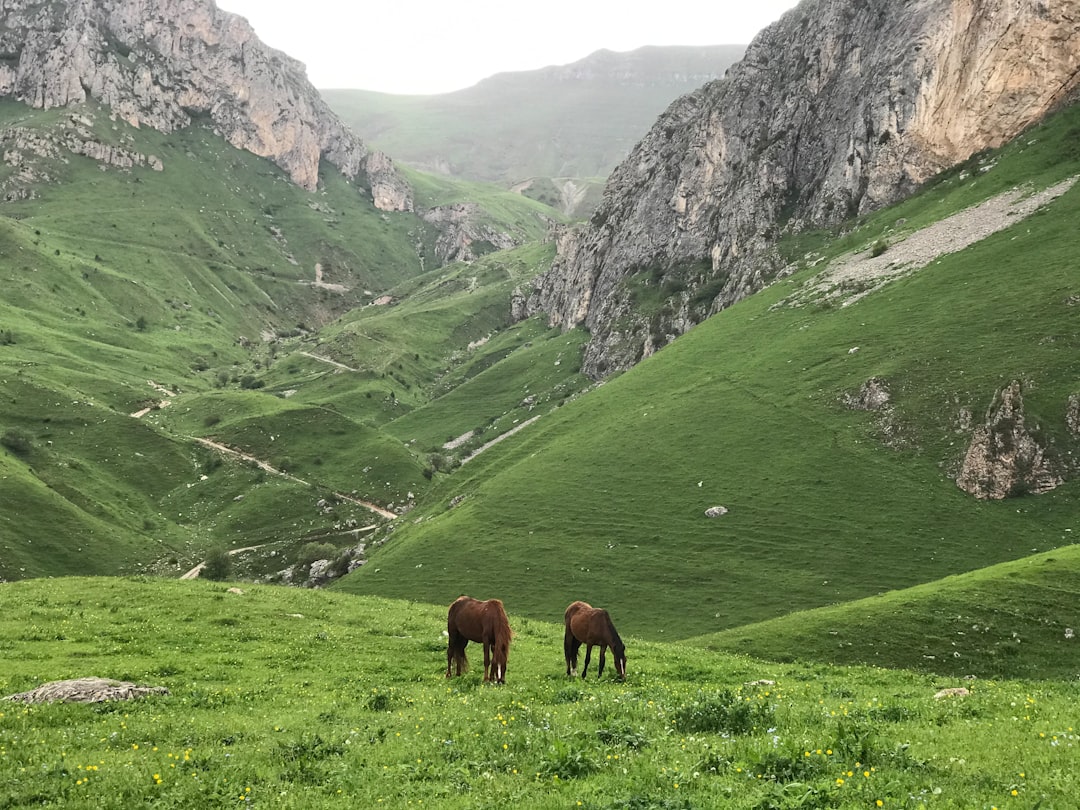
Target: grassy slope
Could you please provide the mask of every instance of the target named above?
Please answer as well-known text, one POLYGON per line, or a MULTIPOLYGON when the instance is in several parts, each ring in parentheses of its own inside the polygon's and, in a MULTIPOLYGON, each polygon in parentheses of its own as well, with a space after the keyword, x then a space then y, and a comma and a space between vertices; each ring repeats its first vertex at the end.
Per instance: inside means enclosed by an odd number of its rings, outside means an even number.
POLYGON ((224 807, 250 803, 287 808, 407 806, 564 808, 831 807, 1069 807, 1080 789, 1074 764, 1080 739, 1075 725, 1076 682, 976 681, 968 697, 937 701, 934 692, 955 680, 878 669, 776 664, 628 636, 629 680, 566 680, 559 623, 521 618, 509 605, 515 636, 505 688, 481 687, 477 651, 469 646, 474 671, 450 682, 445 680, 445 607, 244 584, 242 594, 227 593, 226 585, 136 578, 39 580, 0 585, 0 694, 11 694, 56 679, 97 675, 168 687, 170 695, 126 704, 24 706, 0 703, 0 807, 123 808, 145 803, 177 807, 224 807))
POLYGON ((920 586, 788 616, 703 637, 694 641, 711 649, 736 651, 774 660, 807 659, 837 663, 915 668, 944 674, 998 677, 1003 674, 1036 678, 1074 680, 1080 673, 1080 653, 1074 636, 1080 621, 1080 546, 1073 545, 920 586))
MULTIPOLYGON (((265 390, 244 390, 244 385, 273 383, 275 359, 289 354, 288 335, 301 335, 402 281, 419 275, 425 260, 416 247, 435 241, 429 227, 414 216, 379 213, 332 169, 323 174, 320 191, 311 195, 291 185, 278 169, 198 128, 166 135, 110 122, 103 112, 88 108, 101 141, 162 158, 165 171, 101 169, 96 162, 70 154, 65 161, 33 158, 33 169, 52 181, 35 185, 33 199, 5 202, 0 223, 0 277, 6 285, 0 308, 0 400, 9 403, 0 416, 0 435, 17 437, 0 448, 2 520, 13 531, 1 540, 0 578, 76 572, 117 573, 152 561, 183 571, 211 544, 245 545, 291 537, 352 517, 349 509, 322 516, 316 504, 335 488, 389 504, 422 485, 423 459, 367 423, 382 420, 378 406, 335 411, 333 401, 288 401, 265 390), (203 435, 240 447, 301 476, 310 488, 233 462, 223 464, 188 438, 203 435), (325 281, 348 288, 341 293, 313 287, 316 263, 322 265, 325 281), (128 415, 167 398, 170 406, 136 421, 128 415), (270 491, 273 497, 244 497, 270 491)), ((33 111, 16 103, 0 103, 0 123, 42 133, 71 121, 71 111, 33 111)), ((545 231, 535 203, 492 196, 493 218, 537 237, 545 231)), ((2 166, 0 180, 14 181, 11 167, 2 166)), ((452 195, 451 183, 438 181, 443 194, 452 195)))
MULTIPOLYGON (((771 307, 817 271, 806 271, 711 319, 646 362, 488 453, 435 493, 441 500, 401 526, 373 563, 340 584, 349 590, 441 602, 470 589, 505 594, 527 615, 548 615, 578 597, 617 609, 632 632, 656 638, 697 635, 931 581, 1068 543, 1075 522, 1077 483, 1070 482, 1049 495, 999 503, 978 502, 961 493, 949 478, 970 438, 956 428, 960 408, 982 415, 997 390, 1015 378, 1025 380, 1027 418, 1064 459, 1077 449, 1063 422, 1067 395, 1076 390, 1078 333, 1072 304, 1077 289, 1073 227, 1080 205, 1076 188, 1037 216, 843 309, 771 307), (846 410, 838 400, 873 375, 889 380, 901 442, 896 450, 885 447, 874 415, 846 410), (732 511, 720 520, 706 520, 704 510, 720 503, 732 511), (456 509, 446 508, 454 495, 466 496, 456 509)), ((1077 171, 1075 109, 1001 154, 994 168, 972 179, 956 172, 901 209, 910 219, 954 210, 1027 176, 1043 184, 1077 171)), ((870 219, 851 239, 869 242, 898 219, 894 210, 870 219)))

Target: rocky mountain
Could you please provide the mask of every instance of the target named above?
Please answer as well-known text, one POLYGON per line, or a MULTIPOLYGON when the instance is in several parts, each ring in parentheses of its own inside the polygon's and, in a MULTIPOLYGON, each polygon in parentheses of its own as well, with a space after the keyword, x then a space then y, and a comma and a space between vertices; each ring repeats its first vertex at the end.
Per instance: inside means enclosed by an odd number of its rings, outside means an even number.
POLYGON ((388 211, 412 210, 411 190, 386 156, 372 151, 330 110, 307 79, 303 64, 261 43, 246 19, 218 9, 212 0, 63 0, 55 3, 36 0, 0 0, 0 97, 13 97, 41 110, 95 100, 127 123, 169 132, 203 119, 235 146, 274 161, 303 189, 315 189, 322 159, 368 188, 377 207, 388 211))
POLYGON ((783 234, 836 223, 900 199, 935 174, 981 150, 1004 143, 1071 96, 1080 83, 1080 3, 1000 0, 918 0, 902 4, 879 0, 806 0, 759 35, 729 75, 675 101, 610 178, 601 204, 587 226, 563 236, 554 268, 518 294, 514 309, 521 317, 546 311, 551 324, 569 328, 583 323, 592 333, 584 370, 596 377, 631 366, 702 319, 763 287, 784 268, 775 246, 783 234))

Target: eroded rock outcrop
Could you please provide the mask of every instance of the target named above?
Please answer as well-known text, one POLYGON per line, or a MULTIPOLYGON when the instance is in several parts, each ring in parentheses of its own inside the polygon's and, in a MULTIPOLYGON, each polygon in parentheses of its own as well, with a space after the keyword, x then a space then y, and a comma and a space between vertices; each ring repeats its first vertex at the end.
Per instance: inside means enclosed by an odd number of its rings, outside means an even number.
POLYGON ((458 261, 471 261, 488 252, 510 248, 524 241, 524 237, 511 234, 487 224, 483 210, 476 203, 456 203, 430 209, 422 214, 424 220, 436 226, 440 233, 435 246, 435 253, 443 263, 458 261))
POLYGON ((349 178, 371 188, 376 205, 386 210, 411 210, 411 191, 386 157, 373 153, 332 113, 306 77, 303 64, 261 43, 245 18, 218 9, 211 0, 65 0, 45 3, 38 0, 0 0, 4 25, 0 31, 0 97, 12 97, 40 109, 69 106, 95 99, 134 127, 147 126, 166 132, 189 126, 197 119, 205 119, 233 145, 269 159, 284 169, 295 183, 311 191, 317 187, 320 162, 325 159, 349 178))
POLYGON ((980 499, 1000 499, 1025 493, 1038 494, 1052 490, 1063 482, 1045 448, 1041 446, 1026 425, 1021 382, 1013 381, 998 394, 988 410, 984 424, 976 427, 956 481, 962 490, 980 499))
POLYGON ((1071 95, 1080 83, 1080 3, 1007 0, 806 0, 760 34, 726 77, 676 101, 609 179, 603 200, 589 224, 565 239, 553 269, 519 294, 522 313, 546 312, 551 324, 569 328, 583 323, 592 334, 583 369, 594 377, 625 368, 703 318, 760 289, 782 269, 774 247, 783 231, 830 224, 898 200, 932 175, 982 149, 1003 144, 1071 95), (659 286, 664 304, 647 312, 634 304, 636 290, 659 286))

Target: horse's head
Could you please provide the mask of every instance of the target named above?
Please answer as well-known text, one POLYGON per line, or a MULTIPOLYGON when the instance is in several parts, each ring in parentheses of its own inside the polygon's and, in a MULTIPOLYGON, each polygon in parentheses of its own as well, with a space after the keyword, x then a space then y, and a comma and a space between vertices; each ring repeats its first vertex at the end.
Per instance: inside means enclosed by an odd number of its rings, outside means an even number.
POLYGON ((625 680, 626 676, 626 669, 627 659, 624 646, 620 643, 617 647, 613 647, 614 664, 620 680, 625 680))

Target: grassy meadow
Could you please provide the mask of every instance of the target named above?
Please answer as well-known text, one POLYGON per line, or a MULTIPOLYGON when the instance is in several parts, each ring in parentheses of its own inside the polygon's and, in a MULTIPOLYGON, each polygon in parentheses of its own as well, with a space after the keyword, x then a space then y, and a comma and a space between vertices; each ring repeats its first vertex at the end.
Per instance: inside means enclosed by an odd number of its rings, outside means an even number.
POLYGON ((872 668, 772 663, 682 645, 650 642, 628 635, 628 679, 620 683, 608 668, 601 679, 569 680, 564 673, 561 623, 523 618, 507 603, 515 634, 504 688, 480 684, 479 652, 470 644, 471 671, 460 678, 445 679, 445 606, 238 583, 241 594, 229 592, 227 584, 131 577, 37 580, 0 585, 0 695, 14 694, 53 680, 93 675, 167 687, 170 694, 127 703, 29 705, 0 702, 0 807, 266 807, 611 808, 1069 808, 1080 790, 1075 763, 1080 742, 1080 687, 1072 681, 970 680, 872 668), (969 695, 934 699, 942 688, 967 688, 969 695))

